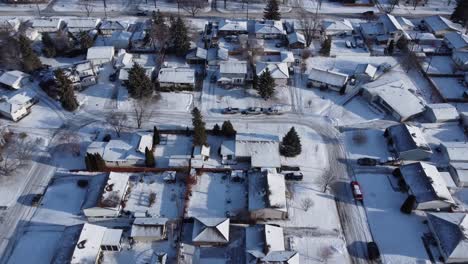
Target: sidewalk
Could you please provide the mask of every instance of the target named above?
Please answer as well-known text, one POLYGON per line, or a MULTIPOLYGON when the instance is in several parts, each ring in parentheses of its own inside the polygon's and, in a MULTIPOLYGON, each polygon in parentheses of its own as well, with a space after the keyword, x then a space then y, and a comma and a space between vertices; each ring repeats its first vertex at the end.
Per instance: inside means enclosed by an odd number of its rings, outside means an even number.
MULTIPOLYGON (((247 11, 247 3, 234 2, 230 1, 226 1, 226 8, 224 8, 224 0, 216 0, 216 9, 218 12, 225 13, 231 13, 235 12, 238 13, 246 13, 247 11)), ((249 3, 248 6, 248 12, 254 14, 263 13, 266 5, 266 3, 249 3)), ((280 12, 283 13, 287 13, 291 12, 292 8, 291 6, 287 6, 281 5, 280 8, 280 12)))

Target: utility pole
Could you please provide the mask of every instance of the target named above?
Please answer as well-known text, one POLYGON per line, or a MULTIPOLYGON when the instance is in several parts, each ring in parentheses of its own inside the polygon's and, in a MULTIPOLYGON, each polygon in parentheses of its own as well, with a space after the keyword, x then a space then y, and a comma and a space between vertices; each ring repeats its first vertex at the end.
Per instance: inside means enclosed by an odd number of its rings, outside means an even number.
POLYGON ((107 9, 106 11, 107 7, 106 0, 103 0, 104 8, 105 18, 107 18, 107 9))
POLYGON ((246 11, 247 15, 247 22, 248 24, 249 14, 249 0, 247 0, 247 7, 246 11))

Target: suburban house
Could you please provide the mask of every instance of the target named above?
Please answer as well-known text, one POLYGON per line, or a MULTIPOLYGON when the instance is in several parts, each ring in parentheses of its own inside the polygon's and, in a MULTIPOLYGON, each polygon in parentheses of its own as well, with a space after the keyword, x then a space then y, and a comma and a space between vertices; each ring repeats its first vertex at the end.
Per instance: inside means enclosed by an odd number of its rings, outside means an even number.
POLYGON ((17 90, 23 88, 28 84, 30 83, 32 78, 31 79, 30 75, 23 72, 16 70, 12 70, 14 71, 8 71, 3 73, 0 77, 0 85, 3 87, 17 90))
POLYGON ((206 49, 201 48, 197 47, 189 52, 186 56, 186 60, 188 64, 205 64, 207 63, 208 53, 206 49))
POLYGON ((468 187, 468 163, 466 162, 451 162, 448 167, 448 170, 455 184, 459 187, 464 187, 462 188, 468 187))
POLYGON ((431 213, 427 214, 427 219, 428 225, 438 245, 439 251, 445 263, 468 263, 468 218, 466 213, 446 213, 442 212, 440 213, 431 213))
POLYGON ((248 180, 249 195, 248 200, 248 208, 252 219, 259 219, 263 220, 274 219, 288 219, 288 210, 286 200, 286 187, 284 175, 276 173, 272 170, 265 170, 259 173, 249 175, 248 180))
POLYGON ((128 138, 112 139, 108 142, 103 142, 95 141, 90 144, 87 149, 87 153, 94 154, 99 153, 108 167, 114 167, 137 166, 144 165, 145 161, 145 149, 147 148, 151 150, 153 146, 152 134, 142 132, 133 134, 128 138))
POLYGON ((308 86, 315 87, 330 89, 338 92, 345 93, 347 90, 348 75, 334 71, 316 68, 311 68, 308 77, 308 86))
POLYGON ((378 20, 383 26, 385 34, 388 36, 389 40, 394 40, 395 42, 402 36, 403 36, 404 31, 398 20, 392 15, 390 14, 383 14, 379 16, 378 20))
POLYGON ((408 120, 421 114, 425 111, 425 106, 419 98, 407 89, 401 80, 378 80, 363 85, 360 92, 364 98, 373 106, 380 110, 389 114, 397 120, 403 122, 408 120))
POLYGON ((444 39, 447 46, 453 51, 457 51, 468 52, 468 35, 457 32, 449 32, 445 35, 444 39))
POLYGON ((128 49, 130 45, 130 41, 132 34, 131 32, 125 31, 114 31, 111 35, 109 39, 110 44, 116 49, 118 50, 121 49, 128 49))
POLYGON ((277 85, 287 85, 287 82, 289 78, 289 71, 287 63, 281 62, 257 62, 256 67, 256 74, 259 78, 261 76, 260 75, 268 69, 272 77, 275 81, 276 86, 277 85))
POLYGON ((21 24, 21 20, 17 18, 7 18, 5 19, 0 19, 0 30, 3 31, 13 32, 17 32, 21 24))
POLYGON ((38 101, 35 93, 31 90, 19 90, 4 96, 0 97, 0 115, 1 115, 16 122, 26 116, 30 113, 30 108, 38 101))
POLYGON ((294 251, 286 251, 285 238, 283 232, 283 228, 273 225, 266 224, 262 225, 250 226, 246 228, 246 237, 247 237, 245 246, 246 250, 246 264, 268 264, 272 263, 291 264, 300 264, 300 256, 298 252, 294 251))
POLYGON ((40 33, 43 33, 48 32, 46 33, 56 32, 61 29, 62 29, 64 25, 64 21, 60 18, 35 18, 33 19, 32 20, 32 28, 36 30, 36 31, 40 33))
POLYGON ((97 75, 99 72, 99 67, 95 65, 88 61, 84 61, 79 63, 74 64, 74 71, 77 72, 78 76, 81 78, 87 77, 90 76, 97 76, 97 75))
POLYGON ((106 20, 102 21, 99 27, 99 32, 100 30, 101 34, 110 36, 111 35, 115 32, 120 31, 125 31, 127 30, 129 26, 127 23, 119 21, 109 20, 106 20))
POLYGON ((192 241, 194 245, 201 246, 218 246, 226 244, 229 242, 230 218, 211 218, 195 217, 194 220, 192 235, 192 241))
MULTIPOLYGON (((129 76, 129 72, 131 69, 132 68, 128 66, 128 67, 121 68, 119 69, 118 78, 120 81, 124 82, 128 81, 129 76)), ((151 80, 153 80, 155 67, 151 66, 145 66, 142 68, 144 68, 146 76, 151 80)))
POLYGON ((86 217, 91 218, 114 218, 119 216, 122 209, 123 202, 126 198, 129 185, 129 179, 130 175, 125 173, 110 172, 107 181, 105 185, 102 189, 101 193, 96 204, 87 208, 83 208, 83 212, 86 217))
POLYGON ((269 135, 262 135, 247 133, 236 133, 236 140, 227 140, 223 141, 220 151, 222 158, 222 164, 235 164, 238 162, 250 162, 252 168, 280 168, 281 165, 279 151, 279 139, 277 136, 269 135))
POLYGON ((285 30, 281 21, 273 20, 268 20, 264 21, 256 21, 255 24, 255 34, 257 38, 264 39, 280 39, 286 36, 286 30, 285 30))
POLYGON ((188 89, 192 90, 195 86, 195 70, 190 68, 179 67, 177 68, 161 68, 158 75, 158 79, 160 87, 165 88, 188 89))
POLYGON ((360 31, 365 39, 370 40, 377 40, 380 42, 384 42, 388 41, 388 38, 385 33, 385 29, 383 24, 382 23, 374 22, 368 22, 364 23, 361 23, 359 27, 360 31))
POLYGON ((374 65, 367 63, 365 64, 358 64, 355 70, 354 76, 359 80, 361 81, 368 82, 373 81, 376 77, 377 69, 374 65))
POLYGON ((428 119, 433 123, 438 123, 456 121, 459 119, 459 115, 457 110, 456 107, 450 104, 446 103, 439 103, 437 104, 430 104, 426 105, 426 112, 425 114, 428 119))
POLYGON ((427 29, 429 31, 438 37, 444 37, 447 33, 451 32, 460 31, 461 29, 461 25, 454 23, 448 19, 443 17, 439 15, 435 15, 433 16, 423 17, 422 23, 427 29))
POLYGON ((295 32, 288 34, 287 38, 288 40, 288 45, 290 49, 304 49, 306 45, 306 41, 304 35, 300 33, 296 32, 295 32))
POLYGON ((464 71, 468 71, 468 52, 458 51, 456 51, 452 53, 452 58, 453 60, 456 64, 459 69, 464 71))
POLYGON ((194 146, 191 161, 191 167, 194 168, 203 168, 206 162, 209 160, 210 156, 210 147, 204 145, 200 146, 196 145, 198 146, 194 146))
POLYGON ((145 217, 141 218, 137 217, 132 224, 130 236, 133 240, 141 242, 151 242, 156 241, 163 240, 167 239, 167 226, 168 218, 159 218, 145 217))
POLYGON ((462 142, 442 142, 439 147, 440 151, 445 158, 448 163, 457 162, 468 162, 468 143, 462 142))
POLYGON ((102 21, 98 18, 70 18, 66 21, 67 25, 67 29, 70 33, 74 34, 82 32, 87 32, 96 29, 99 24, 102 21))
POLYGON ((403 165, 399 168, 402 177, 410 195, 414 195, 416 199, 416 205, 414 209, 421 210, 448 210, 456 204, 449 191, 443 178, 435 166, 422 162, 412 163, 403 165))
POLYGON ((223 36, 233 35, 248 34, 247 21, 245 20, 232 20, 224 19, 226 20, 221 20, 218 25, 218 35, 223 36))
POLYGON ((99 259, 101 258, 101 251, 121 251, 121 241, 123 230, 119 229, 112 229, 105 227, 93 224, 85 223, 82 229, 74 250, 69 263, 74 264, 92 264, 99 263, 99 259))
POLYGON ((102 65, 106 63, 113 62, 114 54, 115 54, 115 50, 113 46, 94 46, 96 47, 92 47, 87 50, 87 55, 86 59, 95 65, 102 65))
POLYGON ((401 124, 394 125, 389 127, 385 130, 384 135, 387 139, 388 146, 390 151, 394 153, 399 159, 406 160, 423 160, 428 159, 432 156, 432 151, 424 137, 423 133, 418 127, 408 124, 401 123, 401 124))
POLYGON ((352 35, 353 31, 353 26, 349 20, 345 19, 341 20, 323 20, 321 25, 321 29, 325 34, 327 36, 341 35, 342 34, 349 36, 352 35))
POLYGON ((246 61, 222 61, 218 64, 220 65, 219 75, 217 81, 218 84, 224 86, 239 86, 244 85, 247 77, 248 67, 246 61))

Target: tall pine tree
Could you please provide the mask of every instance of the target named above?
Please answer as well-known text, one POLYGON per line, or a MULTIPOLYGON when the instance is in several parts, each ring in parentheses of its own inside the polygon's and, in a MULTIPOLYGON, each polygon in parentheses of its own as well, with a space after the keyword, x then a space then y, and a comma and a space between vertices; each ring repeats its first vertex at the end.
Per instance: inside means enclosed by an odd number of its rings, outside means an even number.
POLYGON ((299 136, 296 131, 294 127, 292 127, 289 131, 283 138, 282 143, 281 141, 280 151, 281 155, 282 155, 286 157, 294 157, 300 154, 302 150, 301 142, 299 136))
POLYGON ((237 133, 232 124, 229 120, 228 121, 224 121, 222 125, 221 132, 223 136, 230 137, 234 137, 236 134, 237 133))
POLYGON ((453 22, 460 23, 464 26, 466 27, 468 24, 468 1, 466 0, 457 0, 457 3, 455 8, 450 18, 453 22))
POLYGON ((154 126, 153 131, 153 147, 159 144, 160 144, 160 135, 159 131, 156 126, 154 126))
POLYGON ((201 114, 201 113, 197 107, 195 107, 192 111, 192 122, 194 129, 193 139, 193 143, 195 146, 199 145, 197 146, 205 145, 207 141, 207 137, 206 132, 205 123, 201 114))
POLYGON ((129 93, 132 98, 139 99, 150 97, 152 96, 154 87, 152 82, 150 78, 146 74, 146 70, 141 66, 137 63, 134 63, 133 67, 129 71, 128 76, 128 80, 126 85, 129 93))
POLYGON ((329 56, 330 54, 331 47, 331 43, 332 41, 331 36, 328 36, 324 41, 322 44, 321 48, 319 52, 321 55, 325 56, 329 56))
POLYGON ((175 19, 171 17, 170 21, 171 21, 170 29, 171 37, 171 47, 174 53, 178 56, 182 56, 186 55, 186 54, 190 48, 190 42, 188 34, 188 30, 186 25, 183 19, 180 16, 175 19))
POLYGON ((277 0, 268 0, 267 4, 264 11, 264 19, 269 20, 279 20, 281 19, 281 15, 279 11, 279 5, 277 0))
POLYGON ((75 96, 74 89, 70 80, 64 73, 62 69, 57 69, 55 72, 56 83, 60 92, 60 101, 63 108, 68 111, 73 111, 77 109, 79 105, 75 96))
POLYGON ((154 153, 146 147, 145 150, 145 165, 148 167, 153 167, 155 166, 155 162, 154 153))
POLYGON ((270 72, 268 68, 266 68, 264 72, 260 75, 257 81, 256 89, 257 89, 259 94, 262 98, 266 100, 270 98, 274 95, 275 90, 275 86, 276 86, 274 78, 272 77, 270 72))
POLYGON ((50 58, 51 57, 55 57, 57 52, 55 47, 54 40, 53 40, 48 32, 44 32, 42 35, 42 43, 43 47, 42 50, 45 56, 50 58))
POLYGON ((38 57, 32 49, 31 46, 31 42, 29 39, 22 35, 20 35, 19 39, 18 39, 20 47, 21 57, 21 62, 23 70, 28 73, 31 73, 37 70, 42 67, 42 64, 38 57))

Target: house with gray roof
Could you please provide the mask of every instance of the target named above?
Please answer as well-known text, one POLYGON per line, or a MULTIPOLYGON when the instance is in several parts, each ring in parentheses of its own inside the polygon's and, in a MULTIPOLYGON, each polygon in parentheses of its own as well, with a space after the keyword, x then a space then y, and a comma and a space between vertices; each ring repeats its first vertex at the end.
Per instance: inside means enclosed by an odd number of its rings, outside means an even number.
POLYGON ((162 68, 159 70, 158 77, 159 84, 161 88, 166 88, 187 89, 193 89, 195 86, 195 70, 190 68, 182 67, 172 68, 171 66, 167 68, 162 68))
POLYGON ((245 81, 247 77, 248 66, 246 61, 221 61, 219 65, 220 65, 219 75, 217 81, 217 83, 221 85, 226 87, 231 86, 239 86, 244 85, 245 81))
POLYGON ((444 36, 444 40, 448 47, 453 51, 457 51, 468 52, 468 35, 460 33, 461 32, 449 32, 444 36))
POLYGON ((452 58, 455 63, 459 69, 464 71, 468 71, 468 51, 456 51, 452 53, 452 58))
POLYGON ((289 78, 289 71, 287 63, 283 62, 257 62, 256 67, 256 75, 259 76, 268 69, 275 82, 276 85, 286 85, 289 78))
POLYGON ((346 19, 342 19, 344 20, 323 20, 321 24, 321 28, 326 35, 328 36, 341 35, 339 34, 351 35, 353 31, 353 27, 352 23, 348 20, 346 19))
POLYGON ((456 107, 450 104, 446 103, 439 103, 437 104, 430 104, 426 105, 426 116, 429 120, 430 121, 434 123, 438 123, 456 121, 459 119, 459 115, 457 110, 456 107))
POLYGON ((390 152, 393 152, 399 159, 406 160, 423 160, 428 159, 432 156, 432 151, 424 136, 422 132, 418 127, 408 124, 401 123, 401 124, 394 125, 389 127, 385 130, 384 135, 386 137, 390 152))
POLYGON ((104 35, 108 35, 108 36, 117 31, 125 31, 128 29, 129 25, 128 23, 120 21, 112 20, 106 20, 102 21, 99 27, 99 31, 104 35))
POLYGON ((286 219, 288 216, 288 209, 286 199, 286 187, 284 175, 273 172, 274 171, 265 170, 262 172, 249 175, 248 180, 249 195, 248 202, 248 208, 252 219, 286 219))
POLYGON ((166 225, 169 219, 165 218, 147 217, 136 217, 132 225, 130 236, 132 238, 136 241, 147 242, 151 242, 156 241, 163 240, 167 239, 167 232, 166 225))
POLYGON ((377 70, 377 69, 374 65, 367 63, 363 64, 358 64, 355 70, 355 72, 354 74, 357 79, 362 81, 369 82, 374 80, 376 76, 377 70))
POLYGON ((218 27, 218 33, 220 36, 235 35, 244 34, 248 34, 247 21, 245 20, 236 20, 224 19, 219 22, 218 27))
POLYGON ((43 33, 48 32, 46 33, 56 32, 61 29, 62 29, 64 25, 64 21, 60 18, 53 17, 49 18, 42 17, 44 18, 36 18, 32 19, 32 27, 40 33, 43 33))
POLYGON ((255 34, 257 38, 264 39, 278 39, 282 38, 286 36, 286 30, 285 30, 281 21, 273 20, 267 20, 265 21, 256 21, 255 24, 255 34))
POLYGON ((315 68, 311 68, 309 72, 308 81, 308 87, 316 87, 329 89, 340 92, 345 93, 347 90, 348 75, 346 74, 340 73, 336 71, 325 69, 315 68))
POLYGON ((23 72, 16 70, 12 70, 14 71, 8 71, 1 74, 0 79, 0 85, 7 88, 17 90, 23 88, 29 83, 30 83, 31 79, 30 75, 23 72))
POLYGON ((223 245, 229 243, 230 219, 228 218, 211 218, 195 217, 194 220, 192 235, 192 241, 194 245, 202 246, 218 246, 223 245))
POLYGON ((422 23, 428 30, 436 36, 439 37, 444 37, 447 33, 452 32, 461 31, 462 29, 461 25, 455 23, 446 18, 439 15, 433 15, 435 16, 430 16, 423 18, 422 23))
POLYGON ((34 104, 38 102, 36 93, 29 89, 24 89, 16 91, 0 97, 0 115, 1 115, 16 122, 28 115, 30 113, 30 109, 34 104))
POLYGON ((89 18, 70 18, 66 20, 68 33, 69 32, 74 34, 81 32, 85 32, 96 29, 101 21, 101 19, 88 17, 89 18))
POLYGON ((288 34, 287 38, 288 40, 288 44, 289 48, 294 49, 301 49, 305 48, 306 44, 306 41, 304 35, 298 32, 294 32, 289 34, 288 34))

